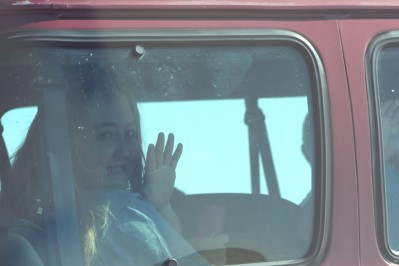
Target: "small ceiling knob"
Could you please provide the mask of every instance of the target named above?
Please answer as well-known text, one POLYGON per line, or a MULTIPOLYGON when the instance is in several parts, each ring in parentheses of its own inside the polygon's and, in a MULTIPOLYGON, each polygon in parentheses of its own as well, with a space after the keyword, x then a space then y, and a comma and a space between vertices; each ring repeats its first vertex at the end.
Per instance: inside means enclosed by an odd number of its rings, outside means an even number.
POLYGON ((141 58, 145 55, 145 51, 144 47, 140 45, 136 45, 133 50, 132 53, 133 51, 134 56, 138 57, 136 58, 141 58))
POLYGON ((163 264, 162 266, 178 266, 178 263, 176 259, 170 258, 172 259, 167 259, 163 264))

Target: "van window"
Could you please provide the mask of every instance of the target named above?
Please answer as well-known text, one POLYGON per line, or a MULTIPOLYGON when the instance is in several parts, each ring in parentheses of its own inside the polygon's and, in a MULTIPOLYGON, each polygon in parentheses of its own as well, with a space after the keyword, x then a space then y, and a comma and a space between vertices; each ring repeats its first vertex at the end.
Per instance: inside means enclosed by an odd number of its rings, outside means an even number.
POLYGON ((383 191, 385 211, 385 223, 388 247, 394 254, 399 255, 399 170, 398 166, 399 152, 399 132, 398 128, 399 110, 399 75, 397 72, 399 65, 399 47, 395 46, 385 47, 379 51, 376 61, 375 71, 376 79, 376 84, 378 88, 379 104, 380 122, 382 137, 383 165, 382 189, 383 191))
MULTIPOLYGON (((198 251, 200 259, 216 265, 299 259, 308 256, 316 228, 315 194, 323 176, 316 176, 316 155, 314 116, 315 91, 320 89, 315 79, 318 74, 307 51, 300 44, 287 40, 238 40, 220 42, 200 41, 171 42, 153 41, 118 43, 118 45, 78 44, 63 45, 59 42, 49 45, 8 49, 0 54, 0 68, 4 70, 0 82, 2 88, 18 87, 18 97, 8 97, 6 106, 12 109, 22 106, 37 106, 6 113, 1 121, 8 132, 4 137, 10 155, 27 153, 23 160, 46 158, 46 162, 38 161, 41 174, 35 173, 36 168, 31 168, 28 175, 18 176, 28 164, 14 162, 13 182, 30 182, 26 193, 15 193, 8 202, 19 217, 40 223, 40 214, 36 211, 43 190, 40 186, 45 182, 53 183, 48 189, 56 189, 57 183, 66 185, 65 170, 69 168, 73 176, 77 208, 72 210, 78 213, 81 226, 80 231, 83 247, 87 238, 89 225, 93 225, 102 241, 97 241, 96 253, 83 253, 84 259, 103 260, 113 265, 134 255, 125 252, 128 247, 139 247, 134 256, 145 264, 158 258, 143 247, 135 224, 138 212, 155 224, 162 241, 145 242, 159 254, 168 251, 169 256, 180 258, 184 252, 176 249, 176 243, 184 242, 182 250, 198 251), (95 226, 103 222, 97 208, 89 209, 93 202, 90 194, 97 193, 96 199, 113 195, 115 189, 126 192, 149 203, 155 211, 148 214, 145 206, 132 204, 127 211, 108 197, 108 207, 111 213, 108 227, 95 226), (174 163, 176 176, 171 197, 165 197, 176 215, 180 228, 164 214, 163 205, 157 201, 158 194, 163 195, 165 189, 157 187, 156 182, 167 182, 151 176, 174 163), (150 144, 156 144, 159 132, 164 132, 165 143, 170 132, 174 134, 174 151, 180 142, 184 146, 180 159, 161 157, 157 143, 154 154, 148 151, 150 144), (41 121, 41 134, 33 134, 21 147, 28 125, 34 126, 41 121), (51 178, 47 181, 33 182, 39 176, 51 178), (64 166, 57 160, 57 156, 64 156, 64 166), (12 203, 17 201, 26 205, 20 208, 12 203), (34 155, 46 149, 45 156, 34 155), (120 245, 115 248, 115 238, 120 245), (164 167, 165 161, 173 161, 164 167), (33 207, 35 212, 26 212, 33 207), (153 154, 153 165, 149 164, 153 154), (125 221, 133 223, 119 225, 125 221), (151 191, 161 192, 155 195, 151 191)), ((53 191, 54 196, 63 197, 64 190, 53 191)), ((148 234, 153 235, 152 227, 145 229, 148 234)), ((168 177, 169 169, 161 173, 168 177)), ((62 201, 69 202, 66 194, 62 201)))

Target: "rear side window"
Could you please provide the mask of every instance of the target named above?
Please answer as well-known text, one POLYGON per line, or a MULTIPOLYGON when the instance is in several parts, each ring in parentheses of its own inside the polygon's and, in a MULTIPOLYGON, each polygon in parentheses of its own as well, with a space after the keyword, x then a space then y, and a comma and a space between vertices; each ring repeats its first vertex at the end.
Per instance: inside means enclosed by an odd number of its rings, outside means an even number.
POLYGON ((13 109, 3 115, 1 119, 1 123, 4 129, 3 133, 3 137, 6 145, 8 155, 10 159, 11 165, 15 154, 21 146, 26 137, 28 130, 31 125, 33 120, 37 113, 37 109, 36 105, 31 107, 26 107, 13 109))
MULTIPOLYGON (((7 185, 29 179, 31 186, 26 188, 23 209, 3 197, 16 216, 40 224, 46 212, 36 212, 38 207, 46 209, 40 202, 55 202, 50 209, 59 239, 68 235, 68 241, 59 245, 72 245, 73 241, 66 228, 64 212, 56 211, 61 206, 71 208, 68 212, 77 214, 78 241, 82 247, 82 257, 87 263, 101 261, 111 264, 139 258, 144 263, 161 263, 168 256, 184 262, 187 258, 216 265, 293 260, 315 256, 323 238, 326 193, 325 152, 320 104, 324 88, 322 66, 309 44, 296 34, 282 31, 271 38, 266 31, 255 38, 214 36, 192 39, 178 35, 175 39, 156 37, 151 40, 135 36, 122 41, 104 37, 86 42, 84 46, 74 41, 73 34, 67 41, 47 42, 45 46, 32 42, 0 53, 1 89, 6 91, 10 84, 17 86, 16 94, 0 101, 7 101, 2 121, 5 130, 18 132, 9 117, 23 114, 22 121, 40 134, 25 135, 3 135, 14 171, 5 177, 7 185), (90 225, 103 241, 94 241, 96 253, 86 252, 90 225), (142 234, 156 235, 161 239, 141 245, 142 234), (144 216, 152 225, 139 232, 137 224, 144 216), (113 213, 106 220, 97 219, 100 207, 113 213), (161 143, 171 139, 174 134, 174 147, 169 155, 168 144, 160 150, 161 143), (26 176, 17 176, 25 172, 22 159, 31 166, 35 157, 35 165, 26 176), (127 244, 138 247, 136 252, 127 252, 127 244), (128 203, 120 204, 120 198, 133 197, 128 203), (105 221, 109 222, 106 227, 98 225, 105 221), (136 197, 146 204, 135 203, 136 197), (68 192, 72 190, 74 197, 72 201, 68 192), (175 216, 171 220, 169 206, 175 216), (21 106, 36 106, 21 110, 21 106)), ((68 261, 59 246, 60 261, 68 261)))
POLYGON ((398 167, 399 151, 399 132, 398 128, 399 110, 399 74, 397 70, 399 66, 399 44, 397 32, 392 32, 380 36, 374 40, 369 49, 370 68, 369 69, 370 92, 372 99, 376 99, 375 107, 375 120, 371 121, 376 125, 374 128, 375 144, 374 154, 375 158, 374 170, 378 209, 379 215, 376 221, 380 231, 379 237, 380 243, 388 256, 396 259, 399 255, 399 175, 398 167))

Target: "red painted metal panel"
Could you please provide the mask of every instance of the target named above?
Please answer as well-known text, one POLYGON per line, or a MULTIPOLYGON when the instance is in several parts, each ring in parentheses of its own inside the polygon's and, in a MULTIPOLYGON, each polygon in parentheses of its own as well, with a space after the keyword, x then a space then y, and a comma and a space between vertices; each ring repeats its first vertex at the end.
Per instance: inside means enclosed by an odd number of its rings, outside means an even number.
POLYGON ((332 29, 337 29, 336 21, 331 21, 330 29, 325 25, 320 24, 311 28, 307 29, 311 34, 310 38, 322 56, 323 61, 325 66, 329 89, 332 133, 333 153, 333 180, 332 187, 333 206, 332 219, 331 240, 328 254, 323 265, 357 265, 359 257, 358 252, 358 221, 357 206, 356 183, 356 173, 353 164, 355 160, 353 147, 352 126, 350 106, 340 42, 338 32, 332 29))
MULTIPOLYGON (((303 21, 241 20, 143 20, 69 19, 49 20, 38 18, 26 23, 16 23, 18 30, 48 29, 61 30, 98 29, 171 29, 196 28, 207 29, 216 28, 220 29, 229 28, 275 28, 292 30, 304 36, 314 45, 322 58, 325 68, 329 92, 331 116, 333 155, 333 174, 332 189, 333 193, 331 238, 329 242, 327 254, 322 265, 359 265, 359 251, 365 252, 369 250, 372 263, 363 265, 380 265, 384 264, 379 254, 375 243, 374 230, 370 159, 369 133, 363 66, 361 56, 364 52, 366 45, 360 41, 370 39, 373 34, 364 29, 365 33, 357 28, 365 21, 346 21, 342 23, 343 27, 344 50, 348 56, 347 60, 350 77, 351 92, 354 103, 354 115, 356 131, 357 156, 359 168, 357 174, 356 167, 352 113, 337 20, 314 21, 310 20, 303 21), (358 211, 357 178, 359 173, 359 181, 361 207, 358 211), (373 243, 363 244, 366 240, 374 241, 373 243), (356 42, 354 37, 359 35, 360 40, 356 42), (361 220, 359 236, 359 211, 361 220), (359 237, 363 246, 359 249, 359 237), (347 47, 348 42, 354 42, 351 46, 347 47)), ((322 0, 296 1, 294 5, 291 0, 217 1, 135 1, 121 0, 111 1, 107 0, 87 1, 76 0, 70 1, 22 0, 21 4, 33 5, 31 3, 54 8, 105 8, 110 6, 127 7, 139 9, 214 9, 218 8, 231 10, 239 8, 258 9, 274 9, 305 10, 358 8, 360 4, 366 9, 372 9, 377 6, 399 8, 398 0, 375 1, 335 0, 325 4, 322 0)), ((10 5, 15 4, 18 0, 12 1, 7 0, 10 5)))
POLYGON ((172 1, 166 0, 131 0, 118 0, 114 1, 110 0, 36 0, 2 0, 3 6, 18 6, 26 8, 41 5, 51 8, 67 8, 71 9, 76 8, 109 8, 113 7, 139 9, 221 9, 225 10, 244 9, 260 10, 258 9, 273 10, 281 9, 288 10, 349 10, 364 9, 399 8, 399 2, 395 0, 332 0, 328 1, 316 0, 298 0, 294 1, 290 0, 203 0, 199 1, 189 0, 176 0, 172 1))
POLYGON ((399 29, 399 20, 348 20, 341 22, 342 37, 348 75, 353 110, 355 133, 355 140, 357 160, 359 192, 360 238, 362 265, 382 265, 384 261, 378 249, 377 244, 375 225, 375 215, 373 191, 371 151, 370 142, 370 131, 368 101, 366 91, 366 85, 364 67, 364 62, 366 50, 371 40, 378 35, 386 31, 399 29))
POLYGON ((350 101, 347 85, 343 59, 341 54, 342 49, 336 20, 314 21, 261 21, 215 20, 211 21, 197 20, 184 21, 180 20, 119 20, 115 21, 107 20, 55 20, 29 23, 19 29, 134 29, 199 28, 207 29, 216 28, 270 28, 287 29, 297 32, 307 38, 313 44, 320 54, 325 67, 329 91, 332 131, 333 157, 333 200, 331 237, 326 258, 322 265, 354 265, 359 264, 359 231, 357 195, 357 185, 355 165, 355 158, 350 101))

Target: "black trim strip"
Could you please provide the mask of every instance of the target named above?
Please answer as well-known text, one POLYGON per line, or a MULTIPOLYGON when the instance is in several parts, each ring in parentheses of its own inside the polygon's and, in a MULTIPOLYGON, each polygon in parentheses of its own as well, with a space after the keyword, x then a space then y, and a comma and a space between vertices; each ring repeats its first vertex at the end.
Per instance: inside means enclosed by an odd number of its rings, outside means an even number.
POLYGON ((294 6, 283 9, 273 9, 267 6, 260 8, 254 7, 250 5, 246 7, 238 7, 233 10, 227 6, 218 8, 212 7, 195 9, 190 7, 178 9, 172 7, 158 8, 160 7, 144 9, 146 8, 124 6, 116 7, 115 6, 86 8, 77 6, 72 8, 59 5, 55 6, 42 4, 41 5, 13 6, 0 7, 0 16, 4 17, 8 16, 12 17, 19 16, 43 16, 43 15, 57 19, 115 19, 119 20, 123 19, 166 20, 227 20, 231 19, 235 20, 240 19, 250 20, 269 19, 294 20, 319 20, 336 19, 395 18, 399 17, 399 7, 390 8, 385 6, 381 6, 350 8, 324 8, 306 9, 305 7, 299 8, 294 6))

